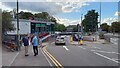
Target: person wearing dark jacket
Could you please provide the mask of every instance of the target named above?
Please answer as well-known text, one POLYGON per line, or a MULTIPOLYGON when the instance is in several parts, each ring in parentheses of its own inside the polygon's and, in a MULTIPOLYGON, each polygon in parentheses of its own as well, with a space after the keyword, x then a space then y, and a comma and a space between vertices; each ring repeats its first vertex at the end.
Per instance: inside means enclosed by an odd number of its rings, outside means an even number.
POLYGON ((28 51, 29 41, 28 34, 26 34, 24 38, 23 37, 22 41, 25 47, 25 56, 29 56, 28 51))

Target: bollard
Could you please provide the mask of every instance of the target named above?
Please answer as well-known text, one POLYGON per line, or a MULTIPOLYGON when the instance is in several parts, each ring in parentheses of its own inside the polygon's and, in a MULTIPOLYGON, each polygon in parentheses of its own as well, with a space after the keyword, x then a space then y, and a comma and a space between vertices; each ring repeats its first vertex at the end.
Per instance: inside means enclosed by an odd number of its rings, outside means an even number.
POLYGON ((83 40, 80 40, 80 45, 83 45, 83 40))
POLYGON ((72 37, 70 37, 70 42, 72 42, 72 37))

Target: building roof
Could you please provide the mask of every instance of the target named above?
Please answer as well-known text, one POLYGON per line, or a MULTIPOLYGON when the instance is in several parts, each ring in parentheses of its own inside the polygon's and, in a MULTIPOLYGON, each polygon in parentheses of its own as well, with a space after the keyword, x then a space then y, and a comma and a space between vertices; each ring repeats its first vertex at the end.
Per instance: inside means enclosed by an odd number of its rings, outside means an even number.
MULTIPOLYGON (((20 19, 19 20, 19 21, 26 22, 39 23, 43 23, 52 24, 56 24, 53 22, 42 21, 32 20, 20 19)), ((13 19, 12 21, 17 21, 17 19, 13 19)))

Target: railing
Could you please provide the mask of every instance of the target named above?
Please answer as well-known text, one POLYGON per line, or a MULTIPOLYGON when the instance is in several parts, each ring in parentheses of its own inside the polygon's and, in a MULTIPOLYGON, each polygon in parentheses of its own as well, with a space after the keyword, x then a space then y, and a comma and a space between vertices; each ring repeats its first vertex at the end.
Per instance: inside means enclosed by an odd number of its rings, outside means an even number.
POLYGON ((50 32, 46 32, 44 33, 39 35, 39 38, 42 38, 50 34, 48 33, 50 32))

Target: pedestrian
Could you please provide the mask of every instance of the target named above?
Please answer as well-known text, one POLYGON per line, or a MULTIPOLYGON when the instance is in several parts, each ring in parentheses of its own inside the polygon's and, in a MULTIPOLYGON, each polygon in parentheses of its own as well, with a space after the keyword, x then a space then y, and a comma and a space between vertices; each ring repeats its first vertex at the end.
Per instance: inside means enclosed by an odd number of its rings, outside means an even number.
POLYGON ((30 37, 30 44, 32 45, 33 33, 30 37))
POLYGON ((32 44, 33 46, 34 56, 38 55, 38 40, 37 36, 33 34, 32 44))
POLYGON ((39 39, 39 48, 42 48, 42 39, 39 39))
POLYGON ((26 34, 25 37, 23 37, 22 41, 25 47, 25 56, 29 56, 28 52, 29 40, 28 34, 26 34))

